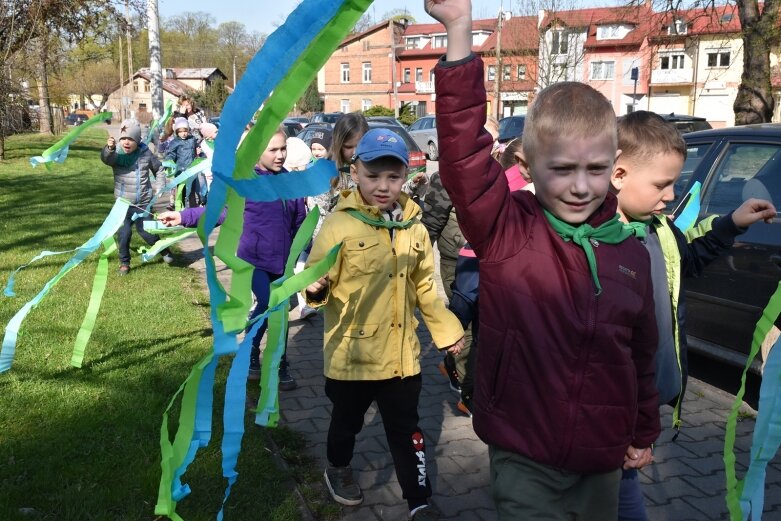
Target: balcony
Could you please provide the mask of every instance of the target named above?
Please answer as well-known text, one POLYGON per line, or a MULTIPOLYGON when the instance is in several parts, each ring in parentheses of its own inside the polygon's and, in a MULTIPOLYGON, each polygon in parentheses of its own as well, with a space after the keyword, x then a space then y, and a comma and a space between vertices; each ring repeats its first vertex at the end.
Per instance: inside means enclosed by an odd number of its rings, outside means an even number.
POLYGON ((661 69, 653 70, 651 76, 651 84, 656 85, 689 84, 693 83, 693 69, 689 68, 687 69, 661 69))
POLYGON ((427 94, 434 93, 434 81, 415 81, 415 87, 416 93, 421 94, 427 94))

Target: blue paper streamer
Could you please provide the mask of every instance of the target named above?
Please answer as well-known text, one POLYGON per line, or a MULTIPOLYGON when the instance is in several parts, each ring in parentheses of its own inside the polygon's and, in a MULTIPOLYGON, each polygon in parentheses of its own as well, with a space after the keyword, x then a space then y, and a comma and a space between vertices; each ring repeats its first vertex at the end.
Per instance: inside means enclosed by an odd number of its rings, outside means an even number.
POLYGON ((686 196, 688 199, 684 208, 677 218, 673 221, 677 228, 683 232, 687 231, 694 226, 698 219, 701 207, 701 184, 699 181, 695 181, 686 196))
POLYGON ((58 255, 66 253, 71 253, 78 250, 79 248, 57 252, 47 251, 43 251, 28 262, 15 270, 9 277, 6 287, 3 294, 8 297, 15 297, 16 293, 14 292, 15 280, 16 274, 23 269, 43 258, 50 256, 58 255))
POLYGON ((764 494, 767 464, 775 457, 781 443, 781 339, 780 337, 771 349, 766 360, 760 389, 759 408, 752 439, 751 458, 748 470, 744 478, 744 483, 740 503, 744 521, 748 520, 750 514, 752 521, 757 521, 761 519, 764 506, 764 494))
POLYGON ((11 319, 6 327, 0 357, 0 373, 8 371, 12 364, 16 348, 18 333, 22 323, 31 310, 35 308, 62 276, 77 266, 88 256, 102 246, 104 240, 115 233, 123 223, 130 204, 126 199, 118 198, 111 211, 95 234, 77 250, 76 254, 63 266, 57 275, 48 281, 42 290, 31 300, 22 307, 11 319))

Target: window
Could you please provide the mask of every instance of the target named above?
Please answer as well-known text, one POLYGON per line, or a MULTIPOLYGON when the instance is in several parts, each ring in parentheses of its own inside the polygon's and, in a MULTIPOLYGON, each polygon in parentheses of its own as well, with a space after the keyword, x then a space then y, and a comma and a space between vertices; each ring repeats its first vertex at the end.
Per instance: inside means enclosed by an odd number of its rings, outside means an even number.
POLYGON ((442 48, 447 46, 447 36, 445 35, 437 35, 439 36, 434 36, 433 43, 433 47, 436 48, 442 48))
POLYGON ((147 111, 147 104, 145 103, 139 103, 138 108, 140 112, 144 112, 147 111))
POLYGON ((517 68, 517 79, 520 80, 525 80, 526 78, 526 65, 518 65, 517 68))
POLYGON ((372 83, 372 64, 369 62, 362 62, 362 79, 363 83, 372 83))
POLYGON ((591 80, 609 80, 614 78, 615 66, 615 61, 596 61, 591 63, 591 80))
POLYGON ((350 112, 350 100, 348 99, 342 99, 341 102, 341 112, 345 113, 345 114, 350 112))
POLYGON ((729 67, 730 63, 730 51, 716 51, 712 52, 707 52, 707 67, 711 68, 724 67, 729 67))
POLYGON ((685 64, 685 54, 671 54, 669 55, 665 55, 660 57, 660 69, 664 70, 683 69, 685 64))
POLYGON ((403 82, 406 83, 410 83, 411 75, 411 69, 409 68, 404 68, 403 73, 403 82))
POLYGON ((372 100, 370 99, 363 99, 362 102, 362 111, 366 111, 370 109, 372 106, 372 100))
POLYGON ((420 47, 420 37, 416 37, 412 38, 407 38, 406 41, 406 48, 409 49, 416 49, 420 47))
POLYGON ((568 50, 568 35, 565 31, 561 30, 551 30, 551 54, 556 55, 567 54, 568 50))
POLYGON ((415 82, 422 82, 423 80, 423 69, 421 68, 416 68, 415 70, 416 78, 415 82))
POLYGON ((567 75, 567 63, 557 63, 553 64, 552 71, 552 80, 554 81, 566 79, 567 75))
POLYGON ((341 63, 341 83, 349 83, 350 81, 350 72, 349 63, 341 63))
POLYGON ((715 214, 724 215, 738 207, 749 197, 771 198, 777 200, 781 186, 777 172, 777 165, 781 157, 781 149, 778 145, 745 143, 733 143, 728 148, 719 161, 717 169, 711 177, 714 181, 706 183, 702 201, 702 211, 709 215, 715 214))
POLYGON ((511 70, 512 66, 508 64, 509 65, 503 65, 503 73, 502 77, 503 81, 510 81, 511 79, 511 70))
POLYGON ((675 19, 673 23, 667 27, 667 31, 668 35, 683 35, 687 34, 687 23, 682 19, 675 19))
POLYGON ((139 81, 137 80, 136 79, 133 83, 133 92, 139 92, 139 81))
POLYGON ((597 31, 597 40, 601 40, 618 39, 622 38, 619 25, 608 25, 604 26, 598 26, 597 31))
POLYGON ((151 90, 151 86, 150 82, 144 82, 144 92, 150 92, 151 90))
POLYGON ((487 69, 487 80, 490 81, 495 81, 496 77, 496 66, 494 65, 489 65, 487 69))

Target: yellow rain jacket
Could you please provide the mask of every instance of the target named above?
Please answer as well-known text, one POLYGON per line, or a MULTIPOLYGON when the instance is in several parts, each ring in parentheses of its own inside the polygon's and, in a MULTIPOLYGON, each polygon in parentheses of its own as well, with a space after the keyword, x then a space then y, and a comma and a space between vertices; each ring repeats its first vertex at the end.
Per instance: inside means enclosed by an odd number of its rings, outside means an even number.
POLYGON ((377 380, 412 376, 420 373, 420 343, 416 333, 418 322, 414 315, 415 307, 419 309, 437 347, 441 349, 456 343, 464 334, 460 323, 439 297, 434 279, 434 257, 427 231, 419 221, 421 208, 402 193, 398 202, 402 205, 404 220, 417 219, 407 229, 394 229, 393 240, 388 229, 372 226, 348 214, 345 210, 356 209, 374 219, 381 218, 379 208, 365 205, 358 191, 344 191, 333 213, 329 215, 315 239, 306 265, 311 265, 322 259, 334 245, 343 243, 337 261, 329 272, 329 287, 321 301, 307 300, 312 307, 324 306, 324 370, 327 377, 339 380, 377 380))

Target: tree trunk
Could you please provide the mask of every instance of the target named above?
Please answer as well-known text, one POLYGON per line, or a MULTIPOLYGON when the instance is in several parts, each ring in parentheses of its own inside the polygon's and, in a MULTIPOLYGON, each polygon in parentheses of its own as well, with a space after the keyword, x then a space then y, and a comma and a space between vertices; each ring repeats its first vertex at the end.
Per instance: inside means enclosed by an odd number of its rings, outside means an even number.
POLYGON ((40 61, 38 65, 38 78, 37 78, 39 97, 39 111, 40 133, 53 135, 53 117, 50 104, 48 84, 47 57, 47 51, 46 38, 42 37, 39 43, 40 47, 39 51, 40 61))
POLYGON ((739 12, 743 29, 743 71, 739 88, 733 107, 735 115, 735 125, 743 125, 757 123, 770 122, 774 111, 774 100, 771 83, 770 48, 771 43, 769 36, 776 30, 772 23, 776 17, 770 16, 767 12, 760 16, 758 10, 758 6, 755 0, 738 1, 739 12))

